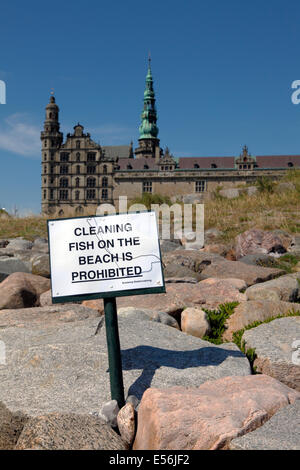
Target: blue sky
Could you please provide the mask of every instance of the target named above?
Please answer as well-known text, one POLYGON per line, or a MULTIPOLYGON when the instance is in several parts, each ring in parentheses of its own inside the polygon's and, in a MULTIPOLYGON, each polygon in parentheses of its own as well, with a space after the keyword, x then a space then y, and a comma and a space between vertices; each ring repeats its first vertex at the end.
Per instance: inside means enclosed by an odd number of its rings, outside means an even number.
POLYGON ((70 132, 78 120, 96 141, 104 145, 137 143, 148 55, 151 50, 154 83, 157 100, 159 135, 162 147, 168 145, 174 156, 197 156, 238 155, 245 143, 253 155, 276 154, 300 154, 300 105, 291 104, 292 82, 300 78, 299 46, 300 42, 300 3, 295 0, 255 0, 243 2, 237 0, 173 1, 166 0, 145 2, 135 0, 119 1, 57 1, 45 2, 30 0, 24 2, 11 0, 0 5, 0 79, 6 82, 6 104, 0 104, 0 157, 1 161, 0 206, 11 209, 15 206, 22 212, 31 211, 36 213, 40 212, 40 147, 39 134, 44 120, 44 108, 48 101, 51 88, 55 89, 56 100, 60 108, 60 120, 63 133, 70 132))

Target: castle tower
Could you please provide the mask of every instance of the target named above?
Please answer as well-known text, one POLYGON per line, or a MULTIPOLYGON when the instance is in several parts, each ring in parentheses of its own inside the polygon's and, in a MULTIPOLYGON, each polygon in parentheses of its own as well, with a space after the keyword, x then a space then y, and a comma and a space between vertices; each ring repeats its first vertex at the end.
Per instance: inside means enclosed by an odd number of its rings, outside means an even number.
POLYGON ((155 97, 151 67, 151 60, 149 57, 148 65, 148 69, 146 77, 146 87, 144 93, 144 107, 141 116, 141 124, 139 127, 139 147, 135 151, 136 158, 146 157, 147 158, 154 158, 158 161, 162 153, 159 144, 158 134, 159 130, 157 126, 157 113, 155 103, 155 97))
POLYGON ((59 114, 59 108, 55 101, 55 97, 51 94, 49 102, 46 107, 46 114, 44 124, 44 129, 41 133, 42 149, 42 169, 41 173, 42 179, 42 213, 47 213, 50 206, 56 202, 58 196, 55 189, 57 185, 56 176, 55 157, 57 149, 61 146, 63 139, 63 135, 60 131, 60 125, 58 120, 59 114))

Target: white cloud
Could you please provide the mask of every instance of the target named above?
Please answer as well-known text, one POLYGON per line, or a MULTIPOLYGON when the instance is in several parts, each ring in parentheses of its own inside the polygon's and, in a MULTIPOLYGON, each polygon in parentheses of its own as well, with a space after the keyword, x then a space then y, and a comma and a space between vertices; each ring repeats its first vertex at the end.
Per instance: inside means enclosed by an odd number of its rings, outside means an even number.
POLYGON ((0 149, 2 149, 16 154, 31 158, 40 158, 41 145, 40 138, 40 128, 32 124, 27 114, 17 113, 6 118, 0 128, 0 149))

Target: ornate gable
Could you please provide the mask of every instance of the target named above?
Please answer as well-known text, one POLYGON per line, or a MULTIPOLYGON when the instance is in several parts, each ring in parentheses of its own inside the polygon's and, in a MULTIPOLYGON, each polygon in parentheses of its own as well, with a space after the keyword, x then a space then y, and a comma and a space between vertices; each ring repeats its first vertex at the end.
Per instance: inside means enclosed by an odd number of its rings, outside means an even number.
POLYGON ((241 170, 253 170, 253 169, 256 165, 256 157, 252 156, 248 151, 248 146, 244 145, 242 152, 239 156, 235 158, 235 168, 241 170))

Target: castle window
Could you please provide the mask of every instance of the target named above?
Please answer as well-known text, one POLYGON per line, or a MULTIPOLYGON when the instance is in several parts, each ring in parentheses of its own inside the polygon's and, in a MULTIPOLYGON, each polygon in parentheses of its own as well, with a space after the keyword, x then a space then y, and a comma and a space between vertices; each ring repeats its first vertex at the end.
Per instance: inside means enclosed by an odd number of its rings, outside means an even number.
POLYGON ((77 191, 75 193, 75 200, 79 200, 79 197, 80 193, 81 192, 77 191))
POLYGON ((144 182, 143 183, 143 192, 153 193, 152 192, 152 182, 146 181, 144 182))
POLYGON ((53 200, 54 198, 54 191, 52 188, 50 191, 50 200, 53 200))
POLYGON ((194 164, 194 169, 199 169, 199 167, 200 169, 199 164, 195 163, 197 164, 194 164))
POLYGON ((214 163, 212 163, 211 166, 211 168, 217 168, 217 165, 214 163))
POLYGON ((76 159, 78 163, 80 160, 80 153, 78 153, 80 152, 76 153, 76 159))
POLYGON ((87 187, 92 188, 94 188, 96 185, 96 179, 94 178, 88 178, 87 181, 87 187))
POLYGON ((53 164, 50 168, 50 173, 53 174, 54 172, 54 168, 53 164))
POLYGON ((108 190, 106 189, 102 189, 102 198, 103 200, 107 200, 108 198, 108 190))
POLYGON ((107 174, 107 165, 104 165, 103 168, 103 174, 107 174))
POLYGON ((54 178, 51 178, 50 183, 53 184, 54 182, 54 178))
POLYGON ((80 167, 78 164, 76 167, 76 174, 80 174, 80 167))
POLYGON ((149 167, 146 163, 146 165, 144 165, 144 169, 149 169, 149 167))
POLYGON ((64 187, 64 188, 68 187, 68 179, 66 178, 61 178, 60 181, 60 187, 64 187))
POLYGON ((88 166, 87 167, 87 174, 95 174, 96 172, 96 167, 91 165, 90 165, 88 166))
POLYGON ((44 173, 47 173, 47 168, 48 167, 44 166, 44 173))
POLYGON ((47 140, 45 140, 44 143, 44 147, 47 147, 47 140))
POLYGON ((102 187, 107 187, 108 185, 108 179, 105 177, 103 177, 102 180, 102 187))
POLYGON ((204 192, 205 190, 205 181, 203 180, 199 180, 201 181, 196 181, 195 184, 195 192, 199 193, 200 192, 204 192))
POLYGON ((45 152, 44 156, 44 160, 48 159, 47 158, 47 154, 45 152))
POLYGON ((76 187, 79 187, 80 183, 80 179, 78 178, 77 177, 75 181, 76 187))
POLYGON ((50 120, 52 117, 52 113, 50 111, 49 116, 50 120))
POLYGON ((69 167, 66 165, 61 165, 60 168, 60 174, 68 174, 69 167))
POLYGON ((288 167, 292 167, 295 165, 291 162, 288 162, 288 167))
POLYGON ((55 141, 53 140, 51 140, 51 146, 54 147, 55 145, 55 141))
POLYGON ((240 169, 242 169, 242 165, 240 163, 239 168, 240 169))
POLYGON ((86 193, 87 197, 86 195, 87 199, 91 200, 89 199, 95 199, 96 192, 95 189, 88 189, 86 193))
POLYGON ((55 153, 51 152, 51 159, 53 162, 54 158, 54 154, 55 153))
POLYGON ((63 162, 68 162, 69 160, 69 154, 64 152, 65 153, 61 153, 60 156, 60 161, 63 162))
POLYGON ((68 198, 68 190, 60 190, 59 195, 60 200, 67 200, 68 198))
POLYGON ((243 166, 243 169, 247 169, 247 165, 245 163, 243 166))
POLYGON ((43 197, 45 200, 46 198, 46 190, 44 190, 43 197))
POLYGON ((76 142, 76 149, 79 149, 80 147, 80 142, 78 139, 76 142))
POLYGON ((127 165, 127 169, 130 170, 132 169, 132 165, 128 164, 130 165, 127 165))
POLYGON ((87 156, 87 161, 90 162, 95 162, 96 160, 96 154, 94 153, 88 153, 87 156))

